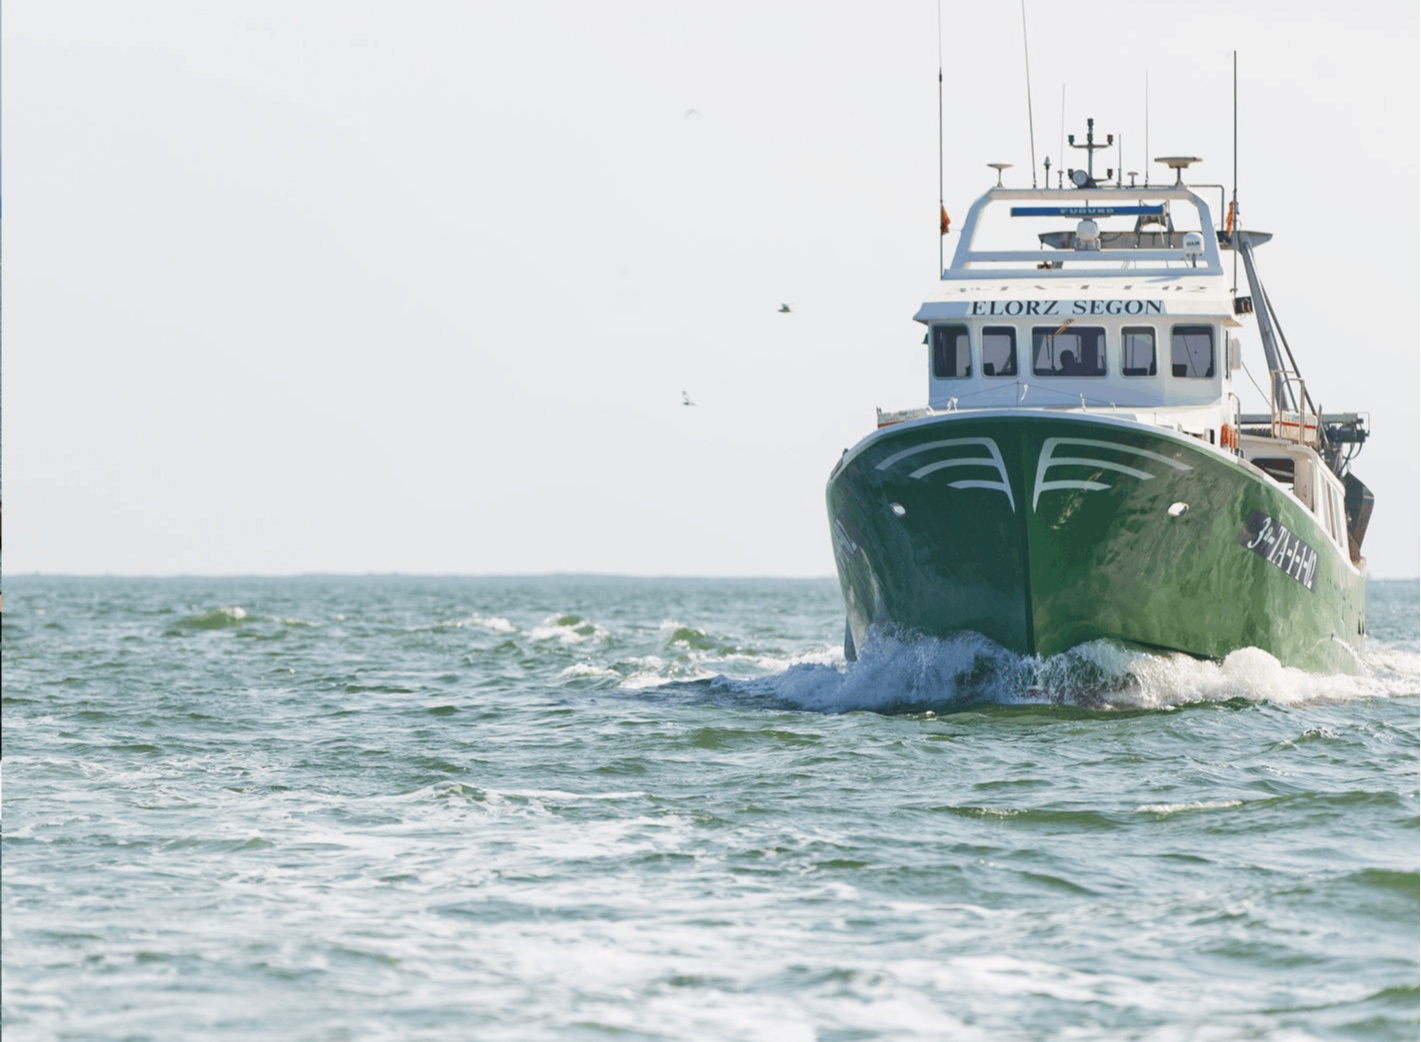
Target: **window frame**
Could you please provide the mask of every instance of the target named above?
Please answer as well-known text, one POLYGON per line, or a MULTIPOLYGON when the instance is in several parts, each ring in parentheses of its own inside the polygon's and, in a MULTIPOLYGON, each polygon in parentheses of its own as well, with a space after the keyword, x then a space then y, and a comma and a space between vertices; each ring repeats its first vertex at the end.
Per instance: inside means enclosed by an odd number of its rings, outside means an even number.
POLYGON ((971 379, 973 375, 973 356, 970 327, 965 323, 936 323, 929 327, 930 369, 933 380, 962 380, 971 379), (961 375, 940 373, 938 369, 938 330, 958 330, 960 337, 966 338, 966 372, 961 375))
POLYGON ((1095 379, 1104 378, 1109 375, 1108 364, 1108 339, 1106 326, 1077 326, 1072 325, 1065 328, 1046 326, 1032 326, 1031 331, 1032 375, 1047 378, 1080 378, 1095 379), (1099 333, 1099 344, 1098 355, 1101 365, 1100 372, 1088 372, 1066 373, 1053 370, 1039 370, 1036 365, 1038 350, 1037 335, 1040 330, 1052 330, 1043 335, 1043 342, 1047 339, 1054 340, 1057 336, 1076 335, 1078 339, 1081 332, 1090 331, 1099 333))
POLYGON ((1019 378, 1020 368, 1017 346, 1017 328, 1013 324, 1005 326, 982 326, 979 331, 979 341, 982 358, 982 369, 983 377, 995 379, 1004 378, 1019 378), (1011 372, 987 372, 986 351, 986 337, 1007 334, 1011 340, 1010 352, 1011 372))
MULTIPOLYGON (((1171 356, 1170 371, 1172 379, 1203 380, 1211 380, 1216 378, 1218 369, 1217 335, 1214 325, 1205 323, 1180 323, 1170 326, 1171 340, 1171 356), (1187 373, 1177 373, 1176 368, 1174 342, 1176 335, 1181 335, 1181 331, 1186 331, 1182 335, 1196 335, 1201 332, 1207 333, 1209 340, 1209 362, 1208 371, 1200 376, 1191 376, 1187 373)), ((1182 367, 1188 369, 1192 364, 1192 360, 1182 367)))
POLYGON ((1122 326, 1119 331, 1120 363, 1119 371, 1122 378, 1133 379, 1152 379, 1158 375, 1159 348, 1158 328, 1153 325, 1146 326, 1122 326), (1132 367, 1127 366, 1126 347, 1126 336, 1148 332, 1151 339, 1151 356, 1150 371, 1145 373, 1131 372, 1132 367))
POLYGON ((1347 548, 1347 535, 1345 511, 1345 505, 1340 502, 1341 497, 1334 486, 1329 482, 1327 486, 1327 496, 1329 507, 1330 533, 1335 543, 1344 549, 1347 548))

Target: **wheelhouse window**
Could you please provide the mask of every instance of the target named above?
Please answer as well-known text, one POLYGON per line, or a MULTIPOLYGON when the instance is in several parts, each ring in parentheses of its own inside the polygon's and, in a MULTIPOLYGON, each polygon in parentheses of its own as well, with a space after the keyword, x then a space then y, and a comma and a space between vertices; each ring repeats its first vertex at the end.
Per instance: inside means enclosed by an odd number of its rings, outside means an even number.
POLYGON ((970 377, 972 373, 969 336, 967 327, 962 325, 940 325, 932 327, 932 364, 934 377, 942 379, 957 379, 970 377))
POLYGON ((1106 374, 1105 329, 1098 327, 1048 327, 1033 327, 1032 335, 1033 375, 1041 376, 1101 377, 1106 374))
POLYGON ((982 329, 982 355, 984 375, 1001 377, 1018 375, 1016 348, 1016 329, 1010 326, 989 326, 982 329))
POLYGON ((1155 376, 1157 372, 1155 337, 1155 330, 1150 327, 1124 327, 1121 332, 1121 374, 1127 377, 1155 376))
POLYGON ((1172 372, 1175 377, 1194 378, 1209 378, 1215 375, 1214 335, 1212 327, 1205 325, 1179 325, 1172 328, 1172 372))

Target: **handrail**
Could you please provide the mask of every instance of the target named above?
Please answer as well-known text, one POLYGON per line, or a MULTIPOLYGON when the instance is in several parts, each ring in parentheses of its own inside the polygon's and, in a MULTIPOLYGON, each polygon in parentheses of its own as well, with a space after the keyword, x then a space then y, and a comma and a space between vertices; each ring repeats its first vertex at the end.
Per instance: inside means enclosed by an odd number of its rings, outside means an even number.
POLYGON ((1313 438, 1308 438, 1309 414, 1307 406, 1311 403, 1306 391, 1305 381, 1296 373, 1283 370, 1271 370, 1275 387, 1284 393, 1275 393, 1270 404, 1271 420, 1271 433, 1274 438, 1294 440, 1300 445, 1321 448, 1321 418, 1315 410, 1311 414, 1313 438), (1297 396, 1291 394, 1293 384, 1297 385, 1297 396), (1291 427, 1296 427, 1296 433, 1286 430, 1291 427), (1289 408, 1294 402, 1298 403, 1297 408, 1289 408))

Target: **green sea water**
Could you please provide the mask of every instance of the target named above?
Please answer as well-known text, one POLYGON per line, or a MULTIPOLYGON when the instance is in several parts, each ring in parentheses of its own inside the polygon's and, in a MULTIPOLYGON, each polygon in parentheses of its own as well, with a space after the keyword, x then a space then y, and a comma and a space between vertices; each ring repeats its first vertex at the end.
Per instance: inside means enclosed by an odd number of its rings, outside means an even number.
POLYGON ((1371 583, 1365 676, 1321 677, 1286 669, 1256 650, 1213 663, 1093 645, 1045 662, 1020 659, 975 638, 887 643, 844 664, 842 601, 834 581, 424 578, 104 579, 9 577, 3 619, 3 1029, 5 1040, 659 1039, 846 1040, 875 1039, 1414 1039, 1418 1037, 1418 603, 1416 583, 1371 583))

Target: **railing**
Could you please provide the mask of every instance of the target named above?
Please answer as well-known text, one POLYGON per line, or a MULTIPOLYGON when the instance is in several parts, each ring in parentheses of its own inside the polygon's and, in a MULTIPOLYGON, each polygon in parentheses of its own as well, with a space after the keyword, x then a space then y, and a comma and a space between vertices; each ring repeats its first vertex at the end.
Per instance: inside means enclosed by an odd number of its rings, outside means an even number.
POLYGON ((1320 446, 1319 417, 1316 411, 1309 412, 1310 401, 1306 392, 1305 382, 1299 375, 1281 370, 1273 370, 1275 392, 1271 406, 1271 428, 1273 438, 1293 441, 1300 445, 1320 446), (1290 393, 1294 384, 1297 389, 1295 394, 1290 393), (1295 409, 1287 407, 1293 403, 1298 403, 1295 409))

